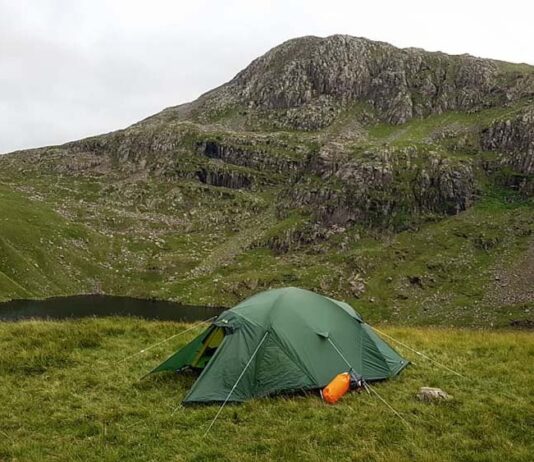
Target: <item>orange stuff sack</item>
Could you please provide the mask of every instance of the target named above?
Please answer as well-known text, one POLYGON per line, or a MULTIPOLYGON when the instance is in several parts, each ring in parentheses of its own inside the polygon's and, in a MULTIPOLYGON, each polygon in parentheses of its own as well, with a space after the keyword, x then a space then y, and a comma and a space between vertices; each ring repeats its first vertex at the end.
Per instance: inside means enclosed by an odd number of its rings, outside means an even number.
POLYGON ((350 387, 350 373, 341 373, 336 376, 322 391, 322 396, 324 401, 330 404, 334 404, 345 394, 346 394, 350 387))

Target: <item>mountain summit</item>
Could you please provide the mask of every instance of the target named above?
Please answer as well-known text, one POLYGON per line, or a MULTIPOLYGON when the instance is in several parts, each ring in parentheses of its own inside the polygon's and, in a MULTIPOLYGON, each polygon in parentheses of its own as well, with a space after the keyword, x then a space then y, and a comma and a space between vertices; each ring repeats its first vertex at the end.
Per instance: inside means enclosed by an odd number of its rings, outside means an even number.
POLYGON ((0 298, 94 291, 175 298, 190 303, 230 303, 258 290, 289 283, 327 292, 338 298, 354 297, 371 320, 378 303, 383 316, 422 320, 450 319, 477 324, 522 320, 532 299, 534 165, 534 66, 395 47, 385 43, 336 34, 327 38, 305 37, 289 40, 258 58, 227 83, 186 104, 171 107, 128 128, 62 145, 14 153, 0 158, 0 194, 2 186, 15 214, 4 219, 13 234, 0 240, 0 250, 9 256, 0 261, 0 298), (34 222, 35 214, 42 214, 53 229, 44 230, 34 222))
MULTIPOLYGON (((404 123, 415 117, 421 117, 453 110, 470 111, 508 104, 533 94, 534 76, 530 67, 477 58, 467 55, 453 56, 416 49, 399 49, 386 43, 342 35, 335 35, 326 38, 304 37, 287 41, 254 61, 229 82, 205 95, 186 108, 195 113, 226 111, 237 108, 262 114, 277 111, 276 117, 279 125, 285 125, 289 128, 311 130, 325 128, 343 108, 352 103, 360 102, 369 105, 383 121, 398 124, 404 123)), ((163 115, 180 117, 184 112, 185 106, 166 110, 163 115)))

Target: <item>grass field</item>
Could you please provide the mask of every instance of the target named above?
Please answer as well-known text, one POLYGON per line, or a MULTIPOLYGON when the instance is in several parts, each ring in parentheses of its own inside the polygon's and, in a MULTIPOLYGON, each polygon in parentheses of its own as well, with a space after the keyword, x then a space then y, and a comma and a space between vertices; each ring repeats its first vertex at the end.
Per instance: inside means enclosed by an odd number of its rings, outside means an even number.
POLYGON ((316 394, 253 400, 242 405, 228 405, 206 438, 203 434, 218 409, 214 406, 180 408, 180 401, 193 379, 172 374, 155 376, 139 381, 139 377, 195 334, 194 330, 131 360, 119 363, 121 359, 147 346, 172 335, 187 327, 182 324, 112 318, 61 322, 25 322, 0 324, 0 460, 7 461, 196 460, 302 460, 311 461, 334 460, 398 461, 411 460, 528 461, 534 453, 534 404, 531 397, 534 386, 534 335, 528 332, 392 327, 382 327, 387 333, 423 351, 462 373, 466 378, 458 377, 429 365, 408 351, 398 350, 415 363, 395 379, 375 385, 374 389, 398 410, 410 424, 409 428, 373 395, 352 393, 335 406, 324 405, 316 394), (439 386, 454 396, 454 400, 433 404, 421 403, 414 398, 420 386, 439 386))

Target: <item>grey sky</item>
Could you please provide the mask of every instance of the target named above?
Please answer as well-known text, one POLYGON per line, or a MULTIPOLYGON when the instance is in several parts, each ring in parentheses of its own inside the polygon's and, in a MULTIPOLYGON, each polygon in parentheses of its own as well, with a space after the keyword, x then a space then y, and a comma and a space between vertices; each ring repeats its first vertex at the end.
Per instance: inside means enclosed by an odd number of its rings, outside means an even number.
POLYGON ((187 0, 107 0, 0 0, 0 152, 59 143, 124 127, 164 108, 194 99, 203 92, 228 80, 253 59, 284 40, 303 35, 327 35, 342 33, 385 41, 401 47, 413 46, 456 54, 466 52, 478 56, 534 64, 534 6, 528 0, 487 1, 450 0, 446 2, 416 1, 271 0, 187 0), (441 9, 431 8, 432 4, 445 7, 441 9))

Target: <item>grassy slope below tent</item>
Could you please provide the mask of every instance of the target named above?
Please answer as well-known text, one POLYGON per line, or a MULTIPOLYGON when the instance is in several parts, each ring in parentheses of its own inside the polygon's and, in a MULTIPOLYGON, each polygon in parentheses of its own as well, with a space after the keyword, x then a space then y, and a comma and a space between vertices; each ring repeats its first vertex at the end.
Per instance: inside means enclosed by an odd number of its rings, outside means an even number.
POLYGON ((402 353, 417 362, 395 379, 375 385, 375 389, 405 417, 413 428, 409 430, 377 399, 366 394, 348 394, 337 406, 325 406, 316 395, 253 400, 240 406, 227 406, 206 440, 201 436, 218 409, 212 406, 175 409, 193 378, 162 374, 139 382, 138 378, 161 359, 196 335, 192 331, 129 362, 117 365, 117 361, 186 327, 182 325, 126 319, 101 319, 65 322, 28 322, 0 324, 0 394, 4 398, 0 410, 0 460, 38 461, 47 459, 62 460, 181 460, 327 460, 524 461, 531 460, 534 444, 531 430, 534 410, 530 392, 534 387, 534 374, 529 359, 534 358, 534 337, 527 332, 486 331, 396 327, 381 327, 388 333, 422 350, 466 375, 467 379, 457 377, 423 363, 408 352, 402 353), (438 386, 455 396, 453 401, 430 405, 418 402, 414 396, 420 386, 438 386))

